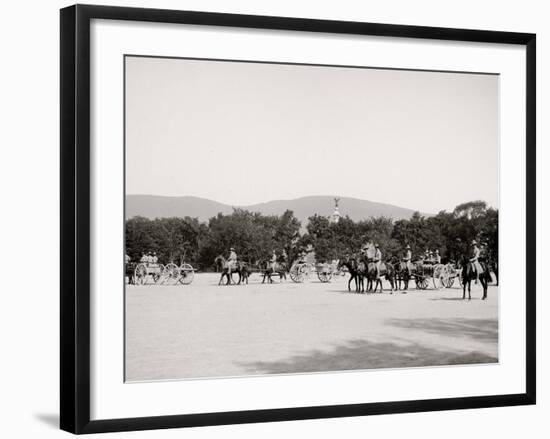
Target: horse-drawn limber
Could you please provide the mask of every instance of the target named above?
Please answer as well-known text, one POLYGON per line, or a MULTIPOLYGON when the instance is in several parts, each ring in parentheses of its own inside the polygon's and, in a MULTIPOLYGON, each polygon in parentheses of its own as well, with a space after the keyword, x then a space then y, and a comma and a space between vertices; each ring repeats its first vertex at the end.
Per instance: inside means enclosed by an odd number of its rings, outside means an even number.
POLYGON ((290 267, 289 273, 291 280, 296 283, 302 283, 310 274, 312 270, 311 265, 305 262, 296 262, 290 267))
POLYGON ((456 278, 458 278, 460 283, 460 278, 458 270, 451 264, 446 264, 416 263, 412 271, 411 276, 414 280, 417 288, 423 290, 427 289, 431 280, 434 289, 447 288, 451 288, 454 284, 456 278))
POLYGON ((340 274, 338 267, 338 261, 334 261, 333 263, 329 264, 330 263, 316 264, 315 266, 315 270, 318 278, 321 282, 325 283, 329 282, 334 276, 340 274))
POLYGON ((184 263, 179 266, 172 262, 166 265, 158 263, 142 262, 138 263, 130 263, 126 264, 126 274, 130 284, 139 285, 175 285, 179 284, 186 285, 191 283, 194 277, 194 269, 190 264, 184 263))

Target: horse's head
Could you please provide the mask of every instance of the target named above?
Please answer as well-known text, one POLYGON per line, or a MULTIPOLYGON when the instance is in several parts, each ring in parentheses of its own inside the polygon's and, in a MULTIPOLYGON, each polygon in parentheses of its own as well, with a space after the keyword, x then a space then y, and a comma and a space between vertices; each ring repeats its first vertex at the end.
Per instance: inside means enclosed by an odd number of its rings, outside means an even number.
POLYGON ((340 258, 337 264, 337 270, 339 270, 343 267, 347 267, 347 264, 349 260, 349 256, 347 255, 343 256, 345 257, 340 258))

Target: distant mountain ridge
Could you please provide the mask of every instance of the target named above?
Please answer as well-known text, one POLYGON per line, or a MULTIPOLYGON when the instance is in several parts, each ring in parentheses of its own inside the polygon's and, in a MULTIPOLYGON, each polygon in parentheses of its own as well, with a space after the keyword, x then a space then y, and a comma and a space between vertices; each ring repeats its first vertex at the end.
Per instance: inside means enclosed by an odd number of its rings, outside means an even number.
MULTIPOLYGON (((334 210, 334 196, 308 196, 290 200, 277 200, 246 206, 232 206, 208 199, 191 196, 174 197, 150 195, 126 195, 126 218, 141 216, 152 219, 166 217, 195 217, 204 223, 219 213, 230 214, 234 208, 240 208, 255 212, 259 212, 266 215, 281 215, 286 210, 292 210, 304 227, 307 223, 307 219, 315 214, 330 216, 334 210)), ((409 219, 415 211, 407 208, 348 197, 340 197, 339 208, 342 216, 348 216, 355 221, 366 219, 372 216, 384 216, 391 217, 395 220, 402 219, 409 219)))

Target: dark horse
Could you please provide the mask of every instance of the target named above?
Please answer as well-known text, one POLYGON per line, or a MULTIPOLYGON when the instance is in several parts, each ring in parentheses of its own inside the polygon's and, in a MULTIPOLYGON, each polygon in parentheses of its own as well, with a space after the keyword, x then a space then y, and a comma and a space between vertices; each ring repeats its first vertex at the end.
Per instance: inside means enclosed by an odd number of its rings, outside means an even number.
POLYGON ((125 274, 128 278, 128 283, 131 285, 135 285, 135 270, 137 265, 138 264, 134 262, 130 262, 125 264, 125 274))
POLYGON ((392 263, 386 262, 380 262, 380 269, 378 275, 376 268, 376 263, 369 259, 367 261, 367 291, 372 291, 372 287, 374 283, 374 294, 377 290, 378 286, 380 286, 380 293, 383 293, 382 276, 390 283, 392 295, 395 288, 395 273, 396 271, 392 263))
POLYGON ((406 262, 402 260, 400 261, 392 258, 391 262, 395 270, 395 281, 396 289, 405 292, 408 290, 409 282, 412 276, 411 269, 408 267, 406 262), (401 284, 403 281, 403 288, 401 288, 401 284))
POLYGON ((266 261, 262 261, 259 265, 260 265, 263 275, 262 284, 265 283, 266 279, 268 280, 268 283, 273 283, 272 276, 276 275, 279 277, 279 281, 281 282, 286 279, 286 273, 287 271, 285 263, 276 263, 275 270, 272 266, 271 262, 266 261))
POLYGON ((221 272, 220 279, 218 285, 221 285, 224 278, 226 278, 225 285, 229 285, 233 282, 232 277, 232 273, 237 273, 239 277, 237 284, 244 282, 248 285, 248 281, 250 274, 247 264, 241 261, 237 261, 235 265, 229 271, 228 266, 228 262, 222 255, 218 255, 215 259, 214 262, 216 266, 221 272))
POLYGON ((348 291, 352 292, 351 291, 351 282, 355 280, 355 290, 357 293, 361 292, 362 287, 364 292, 364 264, 363 264, 353 257, 346 256, 340 259, 338 263, 337 269, 341 270, 342 266, 346 268, 350 275, 348 282, 348 291))
POLYGON ((479 279, 480 282, 483 288, 483 293, 482 300, 486 300, 487 296, 488 283, 490 278, 490 274, 488 268, 486 264, 481 264, 482 268, 482 272, 478 273, 473 263, 465 256, 462 261, 462 268, 461 275, 463 287, 463 299, 467 298, 466 297, 466 287, 468 290, 468 300, 471 300, 471 281, 474 280, 479 279))

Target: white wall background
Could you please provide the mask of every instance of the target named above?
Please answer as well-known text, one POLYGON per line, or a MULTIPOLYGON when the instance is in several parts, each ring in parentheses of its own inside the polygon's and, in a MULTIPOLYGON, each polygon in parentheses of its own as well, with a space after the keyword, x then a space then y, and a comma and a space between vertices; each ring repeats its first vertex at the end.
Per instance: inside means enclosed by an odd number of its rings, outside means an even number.
MULTIPOLYGON (((57 430, 58 408, 58 294, 59 272, 58 254, 59 168, 58 139, 59 9, 70 2, 30 0, 3 4, 0 20, 0 147, 2 152, 0 160, 0 266, 3 270, 0 293, 0 435, 4 437, 59 437, 66 434, 57 430)), ((544 317, 550 305, 544 294, 543 268, 549 263, 542 259, 544 249, 550 246, 549 233, 543 233, 545 203, 543 170, 550 165, 550 155, 544 156, 543 146, 547 139, 547 129, 542 122, 549 119, 550 92, 544 78, 549 76, 550 15, 543 1, 527 0, 520 2, 465 0, 449 2, 427 0, 359 1, 254 0, 104 1, 99 4, 105 4, 318 18, 528 32, 537 32, 538 58, 538 272, 538 339, 539 365, 538 406, 308 421, 119 434, 112 437, 173 437, 206 438, 229 437, 251 438, 264 437, 337 437, 429 438, 520 437, 546 438, 549 429, 546 417, 550 409, 550 382, 544 369, 548 370, 550 347, 547 336, 550 326, 544 317)))

